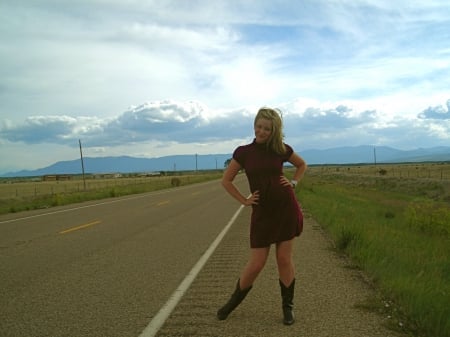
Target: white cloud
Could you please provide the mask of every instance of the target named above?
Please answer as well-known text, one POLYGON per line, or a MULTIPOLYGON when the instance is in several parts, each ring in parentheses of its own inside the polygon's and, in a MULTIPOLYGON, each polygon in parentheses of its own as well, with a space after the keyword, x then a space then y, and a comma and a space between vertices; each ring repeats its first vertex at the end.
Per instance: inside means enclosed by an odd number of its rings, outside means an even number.
MULTIPOLYGON (((43 143, 61 143, 74 146, 79 138, 84 139, 87 146, 94 148, 117 147, 145 143, 149 141, 165 144, 209 144, 213 142, 221 142, 231 139, 242 139, 251 137, 254 112, 246 109, 211 112, 206 105, 196 101, 181 102, 171 101, 152 101, 131 108, 117 116, 104 119, 93 117, 47 116, 31 116, 22 123, 16 124, 9 122, 4 124, 0 131, 0 138, 10 142, 23 142, 28 144, 43 143)), ((315 100, 297 100, 280 108, 285 111, 284 116, 285 127, 287 136, 299 132, 307 137, 315 133, 320 139, 330 139, 330 135, 340 135, 351 140, 353 134, 362 129, 366 135, 395 131, 391 136, 400 139, 406 137, 404 129, 442 130, 440 134, 432 133, 440 139, 446 139, 444 130, 449 126, 442 123, 439 129, 433 123, 439 123, 438 119, 450 119, 442 106, 424 109, 419 118, 412 119, 409 115, 403 116, 394 116, 387 120, 383 114, 375 110, 360 109, 357 104, 353 106, 345 104, 325 105, 314 106, 315 100), (427 123, 423 122, 425 118, 429 119, 427 123)), ((308 144, 308 137, 301 142, 308 144)))
MULTIPOLYGON (((449 132, 445 111, 450 85, 450 56, 448 28, 450 24, 450 6, 447 1, 376 1, 372 0, 295 2, 286 0, 270 1, 126 1, 85 0, 70 2, 5 0, 0 3, 0 126, 1 155, 14 159, 18 144, 27 144, 23 151, 28 152, 32 144, 58 144, 64 148, 82 138, 90 149, 106 154, 125 152, 149 153, 163 144, 167 145, 164 153, 186 151, 197 148, 220 147, 230 138, 237 142, 251 138, 254 111, 262 105, 278 106, 284 110, 286 119, 296 126, 286 125, 286 138, 303 147, 324 147, 358 142, 402 146, 443 145, 449 132)), ((19 166, 27 161, 15 161, 19 166)))

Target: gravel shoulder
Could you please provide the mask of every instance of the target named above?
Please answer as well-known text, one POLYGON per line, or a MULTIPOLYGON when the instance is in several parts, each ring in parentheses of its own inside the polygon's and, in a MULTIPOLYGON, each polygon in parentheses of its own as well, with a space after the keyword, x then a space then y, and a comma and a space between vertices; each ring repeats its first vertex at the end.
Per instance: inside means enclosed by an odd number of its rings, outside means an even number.
POLYGON ((385 328, 384 322, 387 318, 359 307, 373 295, 374 291, 365 280, 361 271, 350 268, 349 262, 335 253, 330 242, 318 224, 311 217, 305 216, 304 233, 296 239, 294 257, 296 266, 295 323, 291 326, 282 325, 281 301, 273 246, 268 263, 245 300, 225 321, 218 321, 215 316, 218 308, 226 302, 234 289, 237 278, 248 257, 248 225, 251 208, 245 208, 173 312, 158 333, 158 337, 171 336, 209 336, 234 337, 238 336, 329 337, 396 337, 407 336, 385 328))

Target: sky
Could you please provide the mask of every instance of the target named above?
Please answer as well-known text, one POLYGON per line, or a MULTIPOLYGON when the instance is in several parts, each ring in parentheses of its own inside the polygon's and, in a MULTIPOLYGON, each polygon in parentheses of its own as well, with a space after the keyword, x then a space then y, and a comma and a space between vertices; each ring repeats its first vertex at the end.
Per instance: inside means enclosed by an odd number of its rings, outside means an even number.
POLYGON ((267 106, 280 109, 283 114, 285 141, 300 154, 303 150, 363 145, 388 146, 404 150, 450 145, 450 2, 446 0, 341 0, 242 0, 76 0, 1 0, 0 6, 0 173, 46 167, 58 161, 78 159, 80 141, 84 157, 127 156, 148 158, 179 154, 230 154, 238 146, 253 141, 253 118, 260 107, 267 106))

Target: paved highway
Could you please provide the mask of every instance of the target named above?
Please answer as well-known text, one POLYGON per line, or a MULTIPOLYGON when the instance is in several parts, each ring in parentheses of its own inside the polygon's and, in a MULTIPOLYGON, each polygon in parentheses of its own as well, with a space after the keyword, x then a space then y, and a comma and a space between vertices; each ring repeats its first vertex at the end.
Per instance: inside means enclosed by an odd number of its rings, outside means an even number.
MULTIPOLYGON (((240 205, 226 194, 218 181, 205 183, 138 195, 36 211, 0 216, 0 336, 52 337, 59 336, 81 337, 86 336, 139 336, 212 242, 227 224, 240 205)), ((241 176, 238 183, 245 192, 246 182, 241 176)))
MULTIPOLYGON (((18 214, 0 216, 0 337, 223 337, 404 337, 408 335, 387 329, 385 324, 398 324, 393 319, 361 308, 375 297, 374 289, 359 270, 351 268, 352 262, 334 253, 328 237, 317 223, 306 213, 304 232, 294 245, 294 256, 297 272, 295 303, 296 322, 288 328, 282 324, 281 302, 273 248, 269 261, 248 297, 226 321, 217 321, 216 310, 227 300, 248 257, 248 225, 251 208, 245 208, 235 217, 240 206, 225 193, 218 181, 139 195, 18 214), (192 271, 204 258, 224 228, 229 230, 203 267, 184 291, 180 291, 180 286, 193 275, 192 271), (167 317, 153 325, 175 297, 180 298, 167 317)), ((240 176, 237 183, 244 192, 247 184, 244 177, 240 176)))

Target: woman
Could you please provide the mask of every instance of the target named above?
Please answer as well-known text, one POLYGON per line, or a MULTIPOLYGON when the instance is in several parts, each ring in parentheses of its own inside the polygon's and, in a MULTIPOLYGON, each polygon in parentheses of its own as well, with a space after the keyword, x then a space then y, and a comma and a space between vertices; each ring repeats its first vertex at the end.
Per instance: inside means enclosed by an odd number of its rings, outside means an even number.
POLYGON ((303 176, 307 166, 304 160, 288 145, 283 143, 282 122, 280 115, 276 110, 264 107, 259 110, 254 121, 254 128, 255 138, 251 144, 238 147, 233 153, 233 157, 223 176, 222 185, 230 195, 246 206, 252 206, 250 233, 251 254, 248 262, 242 271, 234 292, 228 302, 216 312, 219 320, 225 320, 228 316, 242 301, 248 293, 257 277, 265 265, 272 244, 276 244, 276 255, 282 299, 283 319, 284 324, 289 325, 294 324, 293 303, 295 281, 294 268, 292 257, 293 239, 301 233, 303 226, 303 216, 295 195, 294 190, 298 182, 303 176), (247 199, 232 182, 241 169, 244 169, 250 186, 251 194, 247 199), (288 180, 283 174, 283 165, 287 161, 296 167, 293 180, 288 180))

